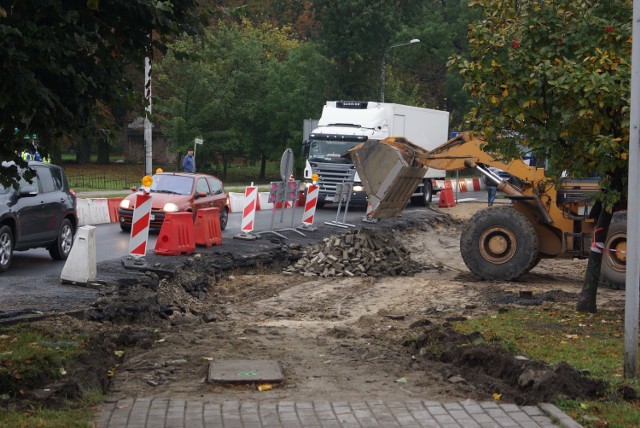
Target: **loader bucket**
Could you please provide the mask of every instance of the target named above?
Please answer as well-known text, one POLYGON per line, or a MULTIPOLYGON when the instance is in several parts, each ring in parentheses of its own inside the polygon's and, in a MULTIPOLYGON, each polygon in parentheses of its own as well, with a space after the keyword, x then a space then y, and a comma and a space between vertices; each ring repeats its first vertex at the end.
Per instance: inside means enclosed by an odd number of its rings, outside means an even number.
POLYGON ((428 153, 423 149, 402 138, 392 137, 381 141, 371 140, 357 146, 350 150, 348 154, 354 164, 363 186, 371 204, 373 218, 386 218, 398 216, 404 208, 426 173, 426 168, 415 160, 416 157, 428 153))

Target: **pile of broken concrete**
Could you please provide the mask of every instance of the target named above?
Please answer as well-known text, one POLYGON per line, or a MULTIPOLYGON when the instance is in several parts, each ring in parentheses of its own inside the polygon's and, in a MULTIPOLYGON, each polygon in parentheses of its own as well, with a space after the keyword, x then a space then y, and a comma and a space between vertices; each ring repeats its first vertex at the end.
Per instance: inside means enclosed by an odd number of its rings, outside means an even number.
POLYGON ((356 229, 341 235, 328 237, 306 250, 298 261, 283 271, 284 275, 301 274, 307 276, 329 277, 380 276, 405 276, 412 275, 421 270, 421 266, 410 258, 410 253, 405 247, 394 239, 391 235, 368 229, 356 229))

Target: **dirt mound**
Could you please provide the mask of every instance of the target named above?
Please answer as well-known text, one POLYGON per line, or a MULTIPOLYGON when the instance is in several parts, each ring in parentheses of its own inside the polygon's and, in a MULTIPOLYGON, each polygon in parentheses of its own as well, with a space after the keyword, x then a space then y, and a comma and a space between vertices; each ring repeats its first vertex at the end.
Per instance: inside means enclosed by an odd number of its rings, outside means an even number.
POLYGON ((606 382, 589 378, 564 362, 551 367, 544 362, 531 360, 513 355, 498 345, 484 342, 480 332, 469 335, 460 334, 450 329, 437 326, 429 326, 415 342, 415 347, 424 359, 447 363, 447 376, 450 380, 455 377, 454 381, 468 383, 487 394, 506 401, 524 405, 534 404, 542 402, 551 402, 561 397, 595 399, 604 396, 607 386, 606 382))

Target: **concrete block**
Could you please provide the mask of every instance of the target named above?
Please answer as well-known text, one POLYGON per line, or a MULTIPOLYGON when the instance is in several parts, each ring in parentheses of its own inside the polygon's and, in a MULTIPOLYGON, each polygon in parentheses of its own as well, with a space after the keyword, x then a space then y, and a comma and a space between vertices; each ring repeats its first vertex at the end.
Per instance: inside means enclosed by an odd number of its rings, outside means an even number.
POLYGON ((81 284, 85 284, 95 280, 97 275, 96 249, 95 240, 95 226, 83 226, 78 228, 71 251, 68 257, 61 273, 61 281, 81 284))

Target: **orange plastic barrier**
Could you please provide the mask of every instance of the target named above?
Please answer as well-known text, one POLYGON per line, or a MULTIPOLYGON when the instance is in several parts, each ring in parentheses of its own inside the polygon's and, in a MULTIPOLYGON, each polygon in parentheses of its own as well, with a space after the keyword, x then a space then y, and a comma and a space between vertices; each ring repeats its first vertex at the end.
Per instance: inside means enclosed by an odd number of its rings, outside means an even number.
POLYGON ((155 254, 160 255, 171 255, 190 254, 194 252, 195 248, 195 234, 194 229, 193 214, 189 212, 183 212, 179 213, 167 213, 163 222, 155 247, 155 254))
POLYGON ((108 198, 107 200, 109 216, 110 218, 110 222, 113 223, 118 222, 118 211, 119 205, 123 198, 108 198))
POLYGON ((215 207, 199 209, 194 223, 195 239, 195 244, 197 245, 209 247, 213 245, 222 245, 222 236, 220 224, 219 209, 215 207))
POLYGON ((456 205, 452 189, 450 183, 445 183, 445 187, 440 191, 440 196, 438 204, 439 207, 442 208, 454 207, 456 205))

